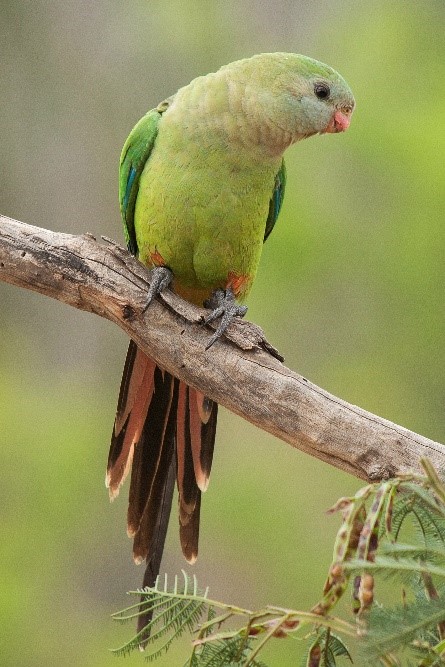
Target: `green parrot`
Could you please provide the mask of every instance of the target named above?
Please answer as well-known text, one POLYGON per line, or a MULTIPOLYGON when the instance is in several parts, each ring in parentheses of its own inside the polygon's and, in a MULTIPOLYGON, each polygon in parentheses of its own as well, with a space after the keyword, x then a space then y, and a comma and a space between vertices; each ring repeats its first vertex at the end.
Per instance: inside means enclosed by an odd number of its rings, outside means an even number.
MULTIPOLYGON (((283 153, 293 143, 316 134, 342 132, 348 128, 355 103, 349 86, 335 70, 309 57, 288 53, 267 53, 230 63, 214 73, 199 77, 147 113, 136 125, 125 142, 120 161, 119 196, 127 247, 145 265, 153 269, 147 304, 168 285, 181 297, 202 307, 203 303, 212 309, 206 321, 220 318, 219 326, 209 341, 208 348, 219 338, 231 320, 247 311, 241 304, 248 294, 256 274, 263 244, 275 225, 283 201, 286 177, 283 153)), ((208 486, 216 431, 217 404, 157 366, 131 341, 125 364, 108 461, 106 484, 113 499, 131 468, 127 531, 134 540, 133 553, 136 563, 147 562, 143 586, 153 586, 159 571, 175 483, 178 489, 180 543, 185 557, 192 564, 197 558, 201 494, 208 486)), ((150 614, 139 617, 138 628, 142 642, 150 614)))

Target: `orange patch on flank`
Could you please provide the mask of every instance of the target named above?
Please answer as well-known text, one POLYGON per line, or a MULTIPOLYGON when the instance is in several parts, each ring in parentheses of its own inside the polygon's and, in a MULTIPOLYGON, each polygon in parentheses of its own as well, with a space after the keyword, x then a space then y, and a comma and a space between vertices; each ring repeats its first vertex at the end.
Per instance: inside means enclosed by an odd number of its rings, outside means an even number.
POLYGON ((150 255, 151 260, 155 266, 165 266, 165 261, 162 256, 158 251, 156 248, 155 250, 152 254, 151 252, 150 255))
POLYGON ((248 275, 240 275, 230 271, 227 280, 226 285, 226 289, 231 289, 236 296, 245 291, 251 281, 251 277, 248 275))

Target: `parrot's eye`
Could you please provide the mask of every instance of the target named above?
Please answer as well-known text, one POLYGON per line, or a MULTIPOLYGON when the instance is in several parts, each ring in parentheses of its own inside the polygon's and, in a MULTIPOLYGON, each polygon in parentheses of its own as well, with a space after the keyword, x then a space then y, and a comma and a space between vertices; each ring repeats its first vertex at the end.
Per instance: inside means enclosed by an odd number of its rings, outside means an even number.
POLYGON ((314 92, 318 99, 326 99, 328 98, 330 94, 330 90, 329 86, 325 83, 321 82, 319 82, 314 84, 314 92))

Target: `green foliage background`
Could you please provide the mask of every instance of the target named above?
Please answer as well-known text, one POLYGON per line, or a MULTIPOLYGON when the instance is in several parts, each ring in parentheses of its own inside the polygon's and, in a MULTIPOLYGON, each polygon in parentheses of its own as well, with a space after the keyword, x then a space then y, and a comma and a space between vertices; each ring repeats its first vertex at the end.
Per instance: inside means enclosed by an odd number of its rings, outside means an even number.
MULTIPOLYGON (((149 108, 193 78, 237 58, 264 51, 286 50, 305 53, 337 67, 354 90, 358 104, 350 131, 344 136, 315 138, 293 148, 288 155, 288 187, 281 220, 264 250, 261 268, 250 301, 249 317, 261 325, 292 367, 336 395, 440 441, 445 441, 445 261, 445 5, 442 0, 304 2, 300 0, 187 0, 99 0, 92 3, 72 0, 4 0, 0 1, 1 81, 1 212, 30 223, 69 233, 91 232, 122 239, 117 200, 117 165, 121 147, 134 122, 149 108)), ((33 294, 0 283, 0 662, 21 667, 51 665, 101 667, 115 661, 106 650, 128 639, 130 628, 113 625, 108 614, 126 605, 125 590, 139 586, 143 572, 131 563, 131 545, 125 534, 126 491, 111 507, 102 481, 126 344, 125 336, 109 323, 33 294)), ((354 479, 296 451, 222 410, 211 486, 204 501, 200 558, 196 569, 200 582, 210 584, 211 595, 252 607, 268 602, 305 609, 317 600, 330 557, 338 519, 324 516, 324 509, 360 484, 354 479)), ((273 665, 293 667, 299 646, 291 639, 276 644, 269 656, 273 665)), ((173 517, 164 568, 175 573, 183 566, 173 517)), ((170 655, 161 665, 180 665, 185 652, 170 655)), ((135 653, 124 664, 141 665, 144 658, 135 653)))

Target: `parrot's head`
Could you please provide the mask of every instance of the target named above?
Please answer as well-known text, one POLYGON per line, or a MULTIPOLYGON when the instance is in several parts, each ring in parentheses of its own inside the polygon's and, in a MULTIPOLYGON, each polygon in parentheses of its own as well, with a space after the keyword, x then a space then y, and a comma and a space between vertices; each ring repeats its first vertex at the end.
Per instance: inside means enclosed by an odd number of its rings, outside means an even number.
MULTIPOLYGON (((303 56, 295 56, 296 73, 289 72, 292 82, 289 87, 285 81, 287 77, 283 77, 282 84, 286 87, 287 99, 287 107, 291 117, 293 110, 295 113, 295 127, 297 131, 297 139, 319 133, 333 133, 345 131, 349 126, 355 105, 354 97, 347 83, 335 70, 320 62, 303 56)), ((290 116, 288 122, 293 123, 290 116)))
POLYGON ((351 90, 345 80, 332 68, 320 62, 302 55, 287 53, 265 53, 239 62, 246 87, 244 105, 248 115, 260 124, 265 121, 270 126, 282 131, 288 145, 306 137, 317 134, 343 132, 348 128, 355 103, 351 90))

